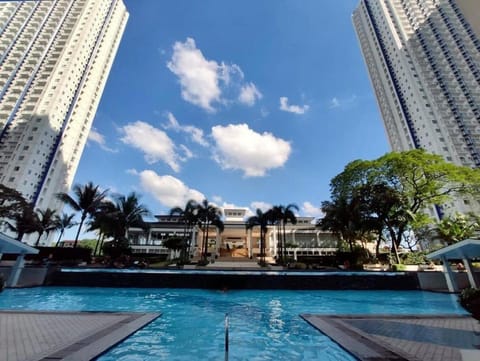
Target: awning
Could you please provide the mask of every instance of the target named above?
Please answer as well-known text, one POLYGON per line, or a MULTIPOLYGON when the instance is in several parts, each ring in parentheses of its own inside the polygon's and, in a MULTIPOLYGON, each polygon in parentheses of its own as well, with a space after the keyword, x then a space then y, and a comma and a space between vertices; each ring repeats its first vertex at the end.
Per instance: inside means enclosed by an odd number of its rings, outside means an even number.
POLYGON ((4 234, 0 233, 0 254, 38 254, 39 250, 28 245, 18 241, 4 234))
POLYGON ((429 259, 465 259, 469 259, 480 258, 480 240, 468 239, 463 241, 453 244, 438 250, 431 253, 426 256, 429 259))

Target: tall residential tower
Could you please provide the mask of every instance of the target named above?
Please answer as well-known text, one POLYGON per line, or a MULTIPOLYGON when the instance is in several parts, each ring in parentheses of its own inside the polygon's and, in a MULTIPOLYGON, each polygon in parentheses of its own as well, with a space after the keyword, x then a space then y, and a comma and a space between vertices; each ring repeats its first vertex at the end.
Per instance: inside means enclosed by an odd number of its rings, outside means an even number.
MULTIPOLYGON (((353 21, 381 113, 392 150, 399 151, 420 148, 441 155, 448 161, 473 168, 480 167, 480 27, 480 1, 474 0, 361 0, 353 15, 353 21)), ((455 203, 456 210, 463 212, 480 209, 478 200, 461 200, 455 203)))
POLYGON ((20 1, 0 1, 0 183, 18 190, 36 207, 43 209, 59 207, 54 195, 59 192, 67 192, 71 185, 84 147, 113 61, 128 19, 128 14, 122 0, 24 0, 20 1))

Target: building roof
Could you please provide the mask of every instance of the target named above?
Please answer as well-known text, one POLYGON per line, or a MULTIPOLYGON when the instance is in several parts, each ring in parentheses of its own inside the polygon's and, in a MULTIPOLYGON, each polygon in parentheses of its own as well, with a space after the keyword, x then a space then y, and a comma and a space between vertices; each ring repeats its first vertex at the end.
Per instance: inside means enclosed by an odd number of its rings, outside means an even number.
POLYGON ((4 253, 5 254, 38 254, 39 250, 28 245, 18 241, 4 234, 0 233, 0 254, 4 253))
POLYGON ((427 258, 432 259, 437 259, 441 258, 450 259, 461 259, 466 258, 470 259, 475 258, 480 258, 480 240, 476 239, 469 239, 453 244, 431 253, 427 255, 427 258))

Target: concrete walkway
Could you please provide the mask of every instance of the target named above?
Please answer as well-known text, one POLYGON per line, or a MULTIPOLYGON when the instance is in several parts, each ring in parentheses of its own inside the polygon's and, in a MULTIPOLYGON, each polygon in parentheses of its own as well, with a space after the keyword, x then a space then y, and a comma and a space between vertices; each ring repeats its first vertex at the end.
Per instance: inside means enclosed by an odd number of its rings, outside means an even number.
POLYGON ((111 313, 97 312, 32 312, 0 311, 0 361, 41 361, 53 360, 86 361, 93 359, 147 324, 159 317, 159 313, 129 313, 115 312, 111 313))
POLYGON ((390 361, 410 360, 415 361, 480 361, 480 322, 468 316, 431 316, 353 315, 332 316, 316 315, 301 315, 305 320, 338 343, 360 360, 365 361, 381 360, 390 361))

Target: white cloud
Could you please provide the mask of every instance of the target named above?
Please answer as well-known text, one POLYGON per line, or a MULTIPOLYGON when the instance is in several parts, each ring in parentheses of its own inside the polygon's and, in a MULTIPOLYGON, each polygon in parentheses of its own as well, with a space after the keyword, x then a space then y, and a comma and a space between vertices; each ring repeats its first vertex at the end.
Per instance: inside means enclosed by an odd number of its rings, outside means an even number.
POLYGON ((333 97, 330 102, 330 108, 336 108, 340 106, 340 102, 337 97, 333 97))
POLYGON ((228 64, 205 58, 201 50, 197 48, 195 40, 191 38, 187 38, 185 42, 175 42, 173 46, 173 53, 171 58, 167 65, 168 69, 178 77, 181 87, 181 95, 184 100, 202 108, 207 111, 212 112, 216 110, 214 104, 229 104, 233 101, 224 98, 226 92, 228 97, 228 89, 234 89, 235 93, 240 89, 240 93, 238 97, 238 101, 251 107, 257 99, 261 99, 262 95, 253 83, 249 83, 243 84, 244 78, 244 74, 239 66, 235 64, 228 64))
POLYGON ((200 202, 206 197, 202 193, 185 185, 181 180, 169 175, 159 175, 152 170, 144 170, 138 174, 140 179, 140 183, 143 190, 151 194, 159 202, 163 205, 170 208, 178 207, 182 207, 191 199, 200 202))
POLYGON ((263 210, 261 211, 264 212, 272 208, 273 206, 272 204, 261 201, 255 201, 251 203, 250 206, 254 213, 256 212, 256 208, 257 209, 263 210))
POLYGON ((142 151, 144 153, 145 159, 150 164, 162 161, 169 165, 176 173, 180 170, 179 157, 175 150, 175 145, 165 132, 150 125, 150 124, 141 121, 137 121, 126 125, 121 129, 123 136, 121 139, 122 142, 142 151))
POLYGON ((185 42, 175 42, 173 49, 173 54, 171 60, 167 63, 167 67, 179 78, 182 90, 182 95, 183 99, 206 110, 211 112, 215 111, 212 103, 221 101, 221 91, 219 82, 223 81, 228 84, 230 77, 230 72, 236 71, 236 67, 220 64, 213 60, 207 60, 202 53, 196 46, 194 39, 188 37, 185 42))
POLYGON ((358 99, 357 95, 353 94, 353 95, 344 98, 334 97, 330 100, 329 108, 331 109, 340 108, 348 108, 355 105, 356 104, 358 99))
POLYGON ((167 115, 168 123, 162 125, 164 128, 173 130, 177 132, 181 132, 185 133, 189 135, 191 140, 196 143, 205 147, 209 146, 208 142, 204 138, 204 133, 202 129, 190 125, 184 126, 180 125, 178 121, 172 113, 168 111, 167 115))
POLYGON ((256 100, 261 99, 263 96, 253 83, 248 83, 243 86, 242 86, 240 91, 239 100, 240 102, 249 106, 253 106, 255 104, 256 100))
POLYGON ((114 153, 118 151, 116 150, 111 148, 106 145, 105 137, 94 128, 91 128, 88 136, 88 140, 98 144, 103 150, 114 153))
POLYGON ((323 212, 322 212, 320 207, 317 207, 315 206, 311 203, 307 201, 303 203, 301 208, 302 214, 306 215, 304 216, 309 216, 313 217, 320 218, 324 216, 323 212))
POLYGON ((288 98, 286 97, 280 97, 280 110, 297 114, 304 114, 309 109, 309 105, 305 105, 301 106, 297 105, 289 105, 288 102, 288 98))
POLYGON ((216 203, 217 204, 221 204, 223 201, 222 197, 217 195, 215 195, 212 197, 212 201, 216 203))
POLYGON ((277 138, 270 133, 265 132, 261 134, 250 129, 247 124, 238 124, 240 125, 214 126, 212 129, 212 136, 216 144, 214 158, 224 169, 235 169, 242 170, 245 177, 251 177, 264 176, 268 170, 280 167, 284 165, 288 159, 291 152, 291 148, 290 143, 282 139, 277 138))
POLYGON ((181 150, 182 150, 184 155, 183 154, 182 160, 187 160, 193 158, 194 156, 192 152, 189 148, 182 144, 179 146, 181 150))

